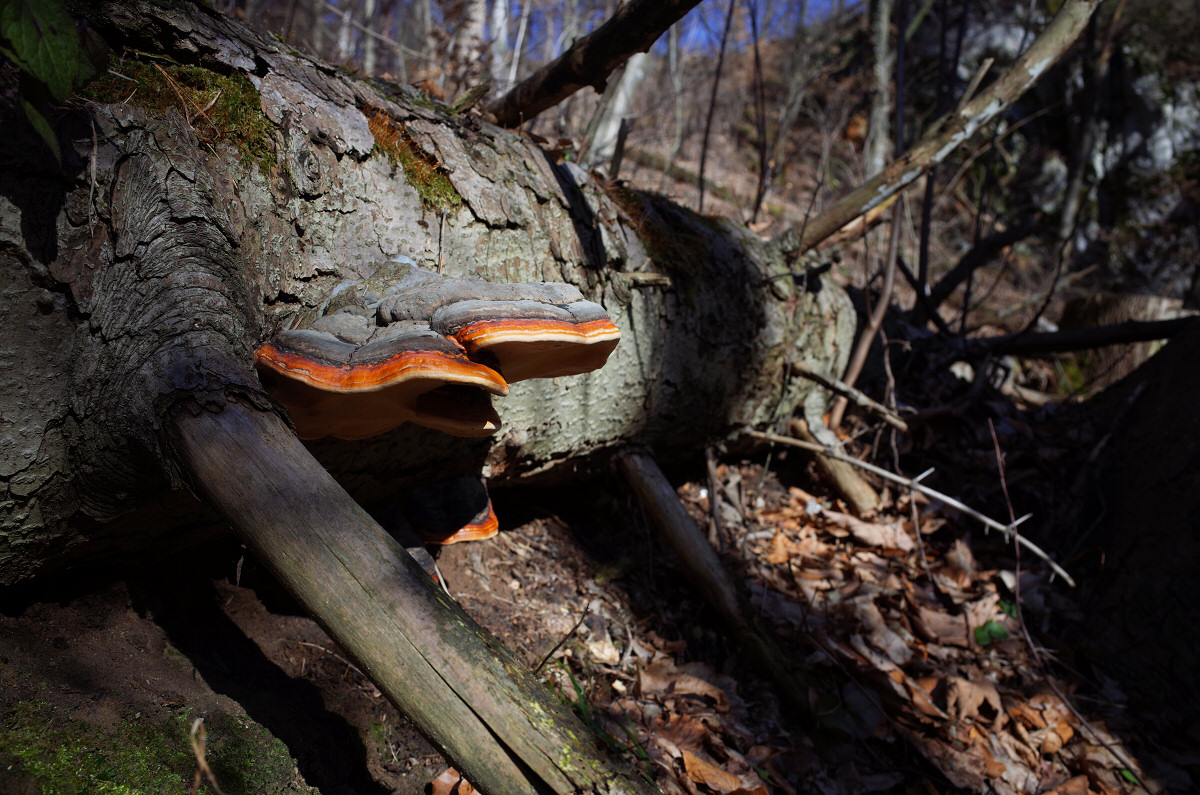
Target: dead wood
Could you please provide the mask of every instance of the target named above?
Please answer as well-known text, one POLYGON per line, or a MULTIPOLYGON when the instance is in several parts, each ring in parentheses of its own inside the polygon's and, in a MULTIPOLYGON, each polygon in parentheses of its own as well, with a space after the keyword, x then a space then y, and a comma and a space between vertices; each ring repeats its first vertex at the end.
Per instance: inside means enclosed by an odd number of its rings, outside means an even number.
POLYGON ((910 186, 933 166, 941 162, 983 127, 995 119, 1036 82, 1061 58, 1084 29, 1092 14, 1099 5, 1099 0, 1067 0, 1051 23, 1009 69, 976 97, 935 122, 924 137, 903 156, 885 168, 877 175, 836 202, 816 217, 793 227, 775 238, 774 244, 785 252, 797 254, 807 251, 858 217, 910 186))
POLYGON ((1122 323, 1085 328, 1042 333, 1020 333, 990 338, 972 339, 967 342, 968 351, 975 357, 985 354, 1000 355, 1034 356, 1095 349, 1113 345, 1121 345, 1167 339, 1200 323, 1194 315, 1158 321, 1130 321, 1122 323))
POLYGON ((554 106, 582 88, 591 86, 599 93, 603 92, 609 75, 635 53, 648 51, 661 34, 698 4, 699 0, 633 0, 620 6, 612 18, 587 35, 577 40, 567 51, 523 81, 486 108, 499 126, 516 127, 554 106))
POLYGON ((180 465, 200 495, 219 510, 262 561, 352 659, 478 789, 489 793, 652 792, 650 787, 602 756, 598 740, 505 648, 464 613, 457 604, 436 587, 410 556, 358 506, 313 458, 278 416, 230 402, 223 407, 186 405, 174 412, 167 430, 180 465))
POLYGON ((703 533, 681 503, 678 496, 654 459, 643 451, 628 451, 618 458, 621 471, 655 526, 678 557, 696 589, 717 612, 729 633, 771 679, 803 723, 815 724, 808 697, 808 689, 800 674, 790 669, 781 650, 758 625, 744 598, 703 533))
POLYGON ((789 423, 789 431, 795 436, 811 445, 821 447, 822 452, 815 452, 816 465, 857 517, 866 517, 872 515, 878 510, 880 503, 879 495, 854 469, 850 463, 825 455, 822 447, 803 421, 794 420, 789 423))
MULTIPOLYGON (((79 11, 116 51, 163 50, 153 64, 128 56, 113 89, 81 100, 63 125, 80 133, 63 150, 77 180, 66 182, 28 158, 20 126, 0 143, 0 158, 30 166, 0 174, 0 212, 21 222, 0 225, 0 306, 12 344, 0 351, 3 409, 13 441, 2 473, 21 485, 0 496, 0 583, 14 584, 69 565, 100 566, 150 551, 158 538, 178 548, 216 534, 221 526, 190 494, 175 488, 159 437, 161 396, 196 388, 208 366, 191 355, 219 337, 228 347, 218 386, 261 395, 249 365, 256 347, 281 329, 311 326, 337 289, 397 255, 447 275, 507 282, 546 281, 574 284, 622 329, 622 342, 603 370, 586 376, 521 382, 496 406, 505 425, 494 438, 461 440, 408 425, 363 441, 315 440, 306 446, 356 500, 382 502, 420 481, 484 469, 491 482, 559 481, 606 462, 632 438, 665 455, 697 452, 741 426, 763 427, 786 415, 813 387, 786 367, 800 358, 818 372, 840 373, 854 319, 845 295, 815 270, 803 279, 750 232, 727 221, 699 217, 661 198, 603 184, 571 163, 556 163, 524 136, 437 112, 303 57, 198 4, 132 1, 91 3, 79 11), (251 155, 218 139, 193 113, 219 92, 203 91, 185 103, 168 87, 154 106, 142 106, 164 70, 179 84, 182 73, 238 78, 266 154, 251 155), (441 175, 446 204, 430 206, 428 176, 412 176, 392 157, 402 144, 441 175)), ((215 121, 227 91, 207 114, 215 121)))

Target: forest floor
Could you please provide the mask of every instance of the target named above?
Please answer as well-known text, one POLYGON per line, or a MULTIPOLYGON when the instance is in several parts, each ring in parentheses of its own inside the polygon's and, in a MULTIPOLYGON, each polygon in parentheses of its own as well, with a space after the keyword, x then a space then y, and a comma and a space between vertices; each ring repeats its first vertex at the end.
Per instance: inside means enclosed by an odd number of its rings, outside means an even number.
MULTIPOLYGON (((1120 733, 1119 687, 1100 694, 1065 676, 1017 619, 1034 628, 1072 611, 1071 591, 1034 559, 1020 563, 995 532, 989 539, 945 507, 885 490, 883 511, 872 521, 854 520, 823 488, 805 454, 776 452, 771 459, 718 464, 713 472, 672 473, 685 503, 721 550, 724 561, 809 693, 815 730, 779 699, 773 686, 720 630, 716 617, 614 478, 577 483, 570 493, 521 490, 495 495, 504 530, 494 539, 444 548, 438 564, 451 596, 530 665, 585 718, 669 793, 1050 792, 1068 794, 1133 792, 1146 773, 1120 733), (719 530, 709 520, 714 494, 718 500, 719 530)), ((0 792, 82 792, 213 792, 212 779, 227 793, 449 793, 455 780, 447 765, 325 635, 233 541, 223 541, 106 584, 80 585, 75 596, 5 605, 0 631, 0 792), (198 756, 212 771, 199 787, 198 756), (202 716, 206 734, 187 737, 202 716)))

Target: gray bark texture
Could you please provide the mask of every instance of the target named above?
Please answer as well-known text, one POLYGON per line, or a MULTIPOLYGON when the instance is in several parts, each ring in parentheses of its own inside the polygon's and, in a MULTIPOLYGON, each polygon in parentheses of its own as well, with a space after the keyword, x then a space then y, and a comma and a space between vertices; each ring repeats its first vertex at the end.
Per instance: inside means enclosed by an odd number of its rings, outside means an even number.
POLYGON ((258 91, 276 161, 254 159, 207 135, 202 107, 141 107, 138 90, 122 103, 81 102, 58 121, 65 163, 61 171, 14 109, 4 109, 0 159, 0 586, 21 582, 50 571, 193 544, 222 527, 214 512, 192 494, 166 443, 163 420, 182 399, 217 406, 230 399, 271 410, 250 365, 254 349, 275 331, 311 323, 339 284, 398 254, 450 275, 504 281, 566 281, 606 308, 624 335, 605 369, 589 375, 518 383, 497 405, 505 427, 492 439, 459 439, 409 426, 363 441, 318 440, 306 446, 356 500, 381 500, 423 477, 477 467, 496 483, 562 480, 583 469, 602 467, 630 441, 664 454, 694 450, 743 426, 766 426, 789 414, 810 388, 807 382, 785 376, 792 360, 836 376, 843 368, 853 332, 854 315, 841 291, 728 221, 697 216, 662 199, 606 186, 572 164, 555 163, 528 138, 460 116, 450 118, 405 89, 362 81, 296 54, 199 5, 132 1, 84 4, 75 9, 114 49, 167 54, 178 63, 248 79, 258 91), (461 202, 437 204, 382 150, 368 122, 383 117, 447 178, 461 202))

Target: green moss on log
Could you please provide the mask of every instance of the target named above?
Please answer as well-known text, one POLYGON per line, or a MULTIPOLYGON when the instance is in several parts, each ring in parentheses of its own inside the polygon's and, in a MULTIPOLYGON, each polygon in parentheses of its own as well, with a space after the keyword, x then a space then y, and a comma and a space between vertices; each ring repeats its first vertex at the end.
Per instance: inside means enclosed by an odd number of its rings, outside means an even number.
MULTIPOLYGON (((197 768, 189 737, 193 717, 191 712, 138 713, 120 721, 113 729, 72 717, 69 713, 42 700, 25 700, 11 705, 0 720, 0 749, 7 769, 15 768, 17 781, 7 781, 7 785, 30 784, 44 795, 154 795, 187 791, 197 768)), ((303 782, 286 747, 263 727, 244 717, 215 713, 206 719, 206 759, 223 790, 241 793, 317 793, 303 782)))
POLYGON ((367 108, 366 113, 377 149, 404 170, 407 179, 417 192, 426 208, 433 210, 441 210, 457 207, 462 204, 462 198, 451 182, 444 167, 430 155, 419 147, 406 130, 404 124, 394 119, 383 110, 367 108))
POLYGON ((106 72, 81 89, 80 95, 105 104, 125 103, 145 108, 159 116, 171 108, 178 108, 189 121, 201 142, 209 145, 228 144, 238 150, 243 165, 257 164, 264 176, 276 165, 277 159, 273 133, 274 126, 262 112, 260 95, 248 79, 239 74, 224 75, 199 67, 179 64, 167 61, 151 63, 124 57, 113 63, 106 72))

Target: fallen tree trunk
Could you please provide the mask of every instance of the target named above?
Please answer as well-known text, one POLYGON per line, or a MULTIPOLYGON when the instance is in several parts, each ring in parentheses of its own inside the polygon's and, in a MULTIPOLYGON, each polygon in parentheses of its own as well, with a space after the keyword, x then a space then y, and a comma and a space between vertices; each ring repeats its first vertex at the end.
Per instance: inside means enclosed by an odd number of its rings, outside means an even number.
POLYGON ((610 189, 573 164, 556 163, 522 135, 430 110, 406 87, 388 93, 300 57, 200 5, 108 2, 78 9, 115 49, 159 50, 181 64, 124 60, 86 89, 90 98, 61 119, 66 180, 25 125, 18 109, 6 109, 3 160, 20 166, 0 173, 0 269, 6 345, 1 349, 5 426, 0 436, 7 490, 0 501, 0 585, 70 566, 94 566, 190 544, 221 530, 219 518, 182 488, 159 436, 165 397, 203 385, 244 396, 262 393, 249 367, 255 346, 278 330, 312 323, 339 285, 397 254, 451 276, 572 283, 607 309, 624 338, 604 369, 591 375, 518 383, 497 406, 505 425, 493 439, 457 439, 409 425, 364 441, 318 440, 305 445, 360 503, 387 500, 413 481, 482 467, 493 483, 564 480, 584 468, 601 466, 631 438, 660 452, 695 450, 741 425, 763 426, 788 413, 811 385, 787 374, 786 362, 802 358, 818 371, 837 372, 853 328, 853 313, 841 291, 773 253, 748 231, 627 189, 610 189), (228 354, 219 369, 189 354, 217 340, 228 354))
POLYGON ((356 661, 484 791, 638 791, 643 786, 593 748, 589 732, 514 665, 511 656, 441 599, 340 487, 362 500, 385 499, 411 480, 482 466, 493 480, 564 478, 581 467, 601 465, 631 438, 662 451, 694 449, 734 428, 786 416, 810 386, 787 376, 786 362, 802 357, 819 371, 837 370, 854 322, 844 295, 817 276, 786 265, 747 232, 629 190, 607 191, 585 171, 551 161, 526 138, 466 119, 453 119, 303 59, 199 5, 156 6, 134 1, 80 8, 115 49, 161 50, 177 62, 125 60, 88 89, 90 98, 60 120, 65 176, 20 122, 17 108, 3 108, 5 128, 23 131, 0 141, 2 160, 22 166, 0 174, 0 292, 4 494, 0 498, 0 584, 14 584, 66 566, 97 566, 163 545, 187 546, 227 521, 356 661), (406 426, 360 443, 325 439, 302 446, 278 420, 251 367, 255 347, 279 330, 312 323, 341 286, 396 254, 448 275, 572 283, 607 309, 624 333, 622 345, 598 374, 517 384, 499 407, 507 425, 497 439, 463 441, 406 426))

